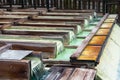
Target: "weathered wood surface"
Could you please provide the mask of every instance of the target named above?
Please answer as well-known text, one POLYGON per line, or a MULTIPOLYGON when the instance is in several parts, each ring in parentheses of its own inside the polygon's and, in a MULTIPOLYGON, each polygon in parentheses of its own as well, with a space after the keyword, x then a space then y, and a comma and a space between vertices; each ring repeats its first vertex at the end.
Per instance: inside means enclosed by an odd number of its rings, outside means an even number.
POLYGON ((62 16, 53 16, 55 17, 47 16, 36 16, 35 18, 35 16, 31 18, 31 20, 38 21, 43 21, 47 22, 45 21, 50 22, 54 21, 57 22, 73 22, 71 23, 76 22, 83 23, 85 18, 86 20, 88 17, 87 18, 83 17, 76 17, 62 16))
POLYGON ((36 44, 34 43, 35 44, 31 43, 12 43, 12 47, 9 49, 16 50, 31 50, 34 52, 31 54, 35 54, 36 56, 36 54, 41 56, 43 58, 53 58, 56 56, 51 54, 56 54, 57 52, 56 51, 56 47, 54 46, 40 46, 37 42, 36 44), (40 52, 40 54, 37 53, 40 52))
POLYGON ((92 60, 90 61, 94 60, 92 61, 96 60, 100 52, 101 48, 101 46, 87 46, 78 58, 78 60, 92 60))
POLYGON ((94 10, 51 10, 51 12, 67 12, 70 13, 68 12, 75 13, 92 13, 96 11, 94 10))
POLYGON ((29 8, 27 9, 15 9, 11 10, 14 11, 25 12, 39 12, 39 13, 43 11, 45 11, 46 13, 47 9, 45 8, 39 8, 35 9, 33 8, 29 8))
POLYGON ((28 18, 28 16, 22 15, 0 15, 0 18, 3 19, 23 19, 28 18))
POLYGON ((31 73, 30 69, 31 69, 30 65, 30 61, 24 60, 19 61, 17 60, 0 60, 0 65, 1 63, 0 70, 0 79, 3 80, 30 80, 30 75, 31 73))
POLYGON ((22 12, 14 11, 10 12, 8 11, 4 11, 0 14, 3 15, 38 15, 40 13, 38 12, 22 12))
POLYGON ((0 24, 3 24, 1 25, 6 24, 11 24, 16 20, 12 19, 2 19, 1 17, 0 22, 0 24))
POLYGON ((50 69, 50 73, 48 75, 45 79, 45 80, 49 80, 51 79, 54 80, 52 79, 63 80, 94 80, 96 71, 92 69, 85 69, 79 68, 65 67, 53 67, 50 69))
POLYGON ((40 15, 53 16, 79 16, 77 17, 84 16, 85 17, 86 16, 93 15, 93 13, 83 13, 85 14, 81 13, 77 13, 67 12, 42 12, 40 15))

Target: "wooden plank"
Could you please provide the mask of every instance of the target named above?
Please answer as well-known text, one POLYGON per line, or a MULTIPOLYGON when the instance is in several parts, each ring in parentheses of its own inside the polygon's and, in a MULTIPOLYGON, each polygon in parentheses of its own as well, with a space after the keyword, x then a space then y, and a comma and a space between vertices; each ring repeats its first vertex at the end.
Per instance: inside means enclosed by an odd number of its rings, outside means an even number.
MULTIPOLYGON (((14 11, 18 12, 16 11, 21 12, 38 12, 47 11, 47 9, 45 8, 39 8, 35 9, 33 8, 30 8, 26 9, 15 9, 11 10, 14 11)), ((44 2, 44 1, 43 0, 43 2, 44 2)))
POLYGON ((18 26, 13 26, 9 24, 7 25, 1 25, 0 28, 1 30, 10 29, 14 29, 18 30, 16 29, 24 30, 22 29, 26 30, 26 29, 34 31, 41 30, 66 30, 73 31, 76 35, 78 32, 78 28, 76 26, 74 27, 75 26, 71 27, 72 26, 68 27, 58 27, 52 26, 54 27, 50 26, 49 27, 47 26, 24 26, 16 25, 18 26))
POLYGON ((99 46, 103 45, 106 39, 106 36, 94 36, 89 43, 89 45, 101 45, 99 46))
POLYGON ((58 13, 60 12, 42 12, 41 15, 52 16, 86 16, 93 15, 93 13, 83 13, 85 14, 81 13, 74 13, 70 12, 68 13, 64 12, 58 13))
POLYGON ((18 44, 12 44, 12 45, 11 49, 16 50, 32 50, 36 52, 41 52, 39 51, 45 52, 54 53, 55 48, 54 50, 55 47, 50 46, 52 47, 43 47, 38 45, 40 44, 22 44, 16 43, 18 44))
POLYGON ((85 61, 90 60, 92 61, 93 59, 95 62, 100 52, 101 48, 101 46, 87 46, 83 51, 79 57, 78 56, 78 60, 87 60, 85 61))
POLYGON ((1 14, 4 15, 38 15, 40 13, 38 12, 20 12, 16 11, 18 12, 14 11, 10 12, 9 11, 5 11, 1 14))
POLYGON ((50 21, 59 22, 66 22, 64 21, 69 22, 76 22, 83 23, 85 18, 86 19, 88 18, 80 17, 76 17, 62 16, 53 16, 55 17, 49 16, 35 16, 37 17, 32 17, 31 20, 38 21, 43 21, 47 22, 45 21, 52 22, 50 21))
POLYGON ((76 68, 72 74, 69 78, 69 80, 84 80, 84 78, 86 74, 86 72, 81 70, 79 69, 81 68, 76 68), (79 74, 79 75, 78 76, 78 74, 79 74))
POLYGON ((51 12, 66 12, 77 13, 75 12, 80 13, 91 13, 95 11, 93 10, 51 10, 51 12))
POLYGON ((0 60, 0 65, 1 63, 0 70, 0 79, 3 80, 9 80, 7 79, 12 80, 17 80, 15 79, 20 80, 24 80, 22 79, 26 80, 30 80, 30 76, 31 72, 30 69, 31 69, 30 65, 30 61, 24 60, 19 61, 17 60, 0 60))
POLYGON ((66 68, 61 76, 62 77, 58 80, 67 80, 71 74, 73 69, 71 68, 66 68))
POLYGON ((92 69, 87 69, 89 70, 85 70, 87 71, 86 75, 85 80, 94 80, 95 79, 96 71, 92 69))
POLYGON ((51 79, 54 80, 52 79, 63 80, 94 80, 96 72, 96 70, 92 69, 87 69, 79 68, 75 67, 77 68, 70 66, 66 66, 62 65, 64 66, 53 66, 49 71, 50 73, 46 76, 48 77, 44 79, 47 80, 51 79))
POLYGON ((70 37, 74 37, 76 36, 71 36, 70 33, 70 31, 60 30, 35 30, 37 31, 33 30, 34 31, 30 30, 27 30, 13 29, 14 30, 10 29, 12 30, 8 29, 4 29, 3 31, 2 29, 2 34, 13 35, 26 35, 30 36, 28 35, 35 36, 33 35, 38 36, 42 39, 56 40, 60 40, 61 41, 66 45, 70 44, 68 43, 73 39, 70 37))
POLYGON ((14 22, 16 20, 12 19, 0 19, 0 24, 3 24, 1 25, 6 24, 10 24, 14 22))
POLYGON ((3 19, 21 19, 28 18, 28 16, 22 15, 0 15, 0 18, 3 19))
POLYGON ((75 24, 71 24, 67 23, 63 22, 65 23, 59 22, 44 22, 30 21, 21 20, 18 22, 16 22, 16 26, 17 25, 21 26, 19 25, 24 26, 30 26, 43 27, 67 27, 65 28, 70 27, 71 27, 75 29, 77 34, 78 33, 81 31, 82 27, 83 26, 81 26, 78 24, 79 25, 75 24))

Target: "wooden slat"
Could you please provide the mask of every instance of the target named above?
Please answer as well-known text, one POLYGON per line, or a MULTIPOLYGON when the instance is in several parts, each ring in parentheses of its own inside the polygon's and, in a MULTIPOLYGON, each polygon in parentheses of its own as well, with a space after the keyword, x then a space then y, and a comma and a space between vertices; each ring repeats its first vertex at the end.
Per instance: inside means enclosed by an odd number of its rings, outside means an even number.
POLYGON ((63 12, 59 13, 60 12, 45 12, 41 13, 41 15, 54 16, 86 16, 93 15, 93 13, 83 13, 85 14, 81 13, 72 13, 68 12, 70 13, 63 12))
POLYGON ((93 10, 52 10, 52 12, 66 12, 77 13, 75 12, 80 13, 91 13, 95 11, 93 10))
POLYGON ((69 80, 84 80, 84 78, 86 74, 86 72, 81 70, 79 69, 81 68, 76 68, 72 74, 69 78, 69 80), (79 75, 78 76, 78 74, 79 74, 79 75))
POLYGON ((71 68, 66 68, 63 73, 60 79, 58 80, 67 80, 71 74, 73 69, 71 68))
POLYGON ((35 16, 37 17, 32 17, 31 20, 38 21, 45 21, 46 23, 46 21, 50 22, 54 21, 55 22, 76 22, 83 23, 85 18, 86 19, 88 18, 80 17, 76 17, 62 16, 53 16, 55 17, 47 16, 35 16))

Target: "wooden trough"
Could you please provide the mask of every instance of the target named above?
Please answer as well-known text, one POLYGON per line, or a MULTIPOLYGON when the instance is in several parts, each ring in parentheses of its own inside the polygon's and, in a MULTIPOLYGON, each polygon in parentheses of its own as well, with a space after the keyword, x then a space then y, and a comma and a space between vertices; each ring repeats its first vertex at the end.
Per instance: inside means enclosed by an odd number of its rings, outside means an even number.
POLYGON ((40 47, 41 51, 45 52, 45 50, 46 50, 46 53, 44 54, 43 55, 44 58, 51 58, 49 57, 53 58, 56 57, 57 54, 62 51, 64 47, 62 41, 60 40, 56 40, 52 39, 50 40, 49 38, 49 40, 42 38, 38 36, 29 36, 15 35, 0 35, 1 39, 0 40, 2 42, 16 44, 16 43, 19 44, 28 44, 26 45, 30 44, 32 47, 32 45, 36 45, 40 47), (51 48, 50 52, 49 49, 48 50, 48 51, 46 49, 49 48, 50 46, 51 48), (43 48, 47 48, 45 49, 43 48))
POLYGON ((93 67, 99 63, 100 58, 102 54, 102 50, 103 50, 107 40, 108 39, 110 34, 112 30, 112 28, 115 22, 116 16, 113 18, 114 20, 113 22, 105 22, 110 19, 109 18, 110 14, 108 17, 107 13, 101 21, 100 24, 99 23, 95 29, 94 28, 91 34, 84 40, 82 45, 78 47, 76 51, 71 57, 71 63, 74 64, 87 64, 87 65, 92 67, 93 65, 93 67))

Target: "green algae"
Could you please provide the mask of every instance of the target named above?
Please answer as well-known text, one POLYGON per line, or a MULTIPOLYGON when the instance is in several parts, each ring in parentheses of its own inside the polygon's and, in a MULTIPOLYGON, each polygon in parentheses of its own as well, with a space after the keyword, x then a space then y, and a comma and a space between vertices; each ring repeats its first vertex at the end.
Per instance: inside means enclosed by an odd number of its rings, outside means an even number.
POLYGON ((91 29, 95 28, 95 26, 88 26, 87 28, 86 26, 84 30, 93 30, 91 29))
POLYGON ((65 48, 65 50, 58 55, 57 56, 55 59, 56 60, 66 60, 66 61, 70 60, 70 56, 74 53, 76 49, 70 48, 65 48))
POLYGON ((84 31, 80 32, 77 36, 78 37, 85 37, 89 35, 90 31, 84 31))
POLYGON ((90 25, 96 25, 100 22, 98 21, 94 21, 89 24, 90 25))
POLYGON ((94 18, 94 21, 100 21, 103 16, 97 16, 97 18, 94 18))
POLYGON ((75 39, 72 41, 71 42, 69 45, 70 46, 79 46, 82 42, 84 39, 82 38, 79 38, 75 39))

